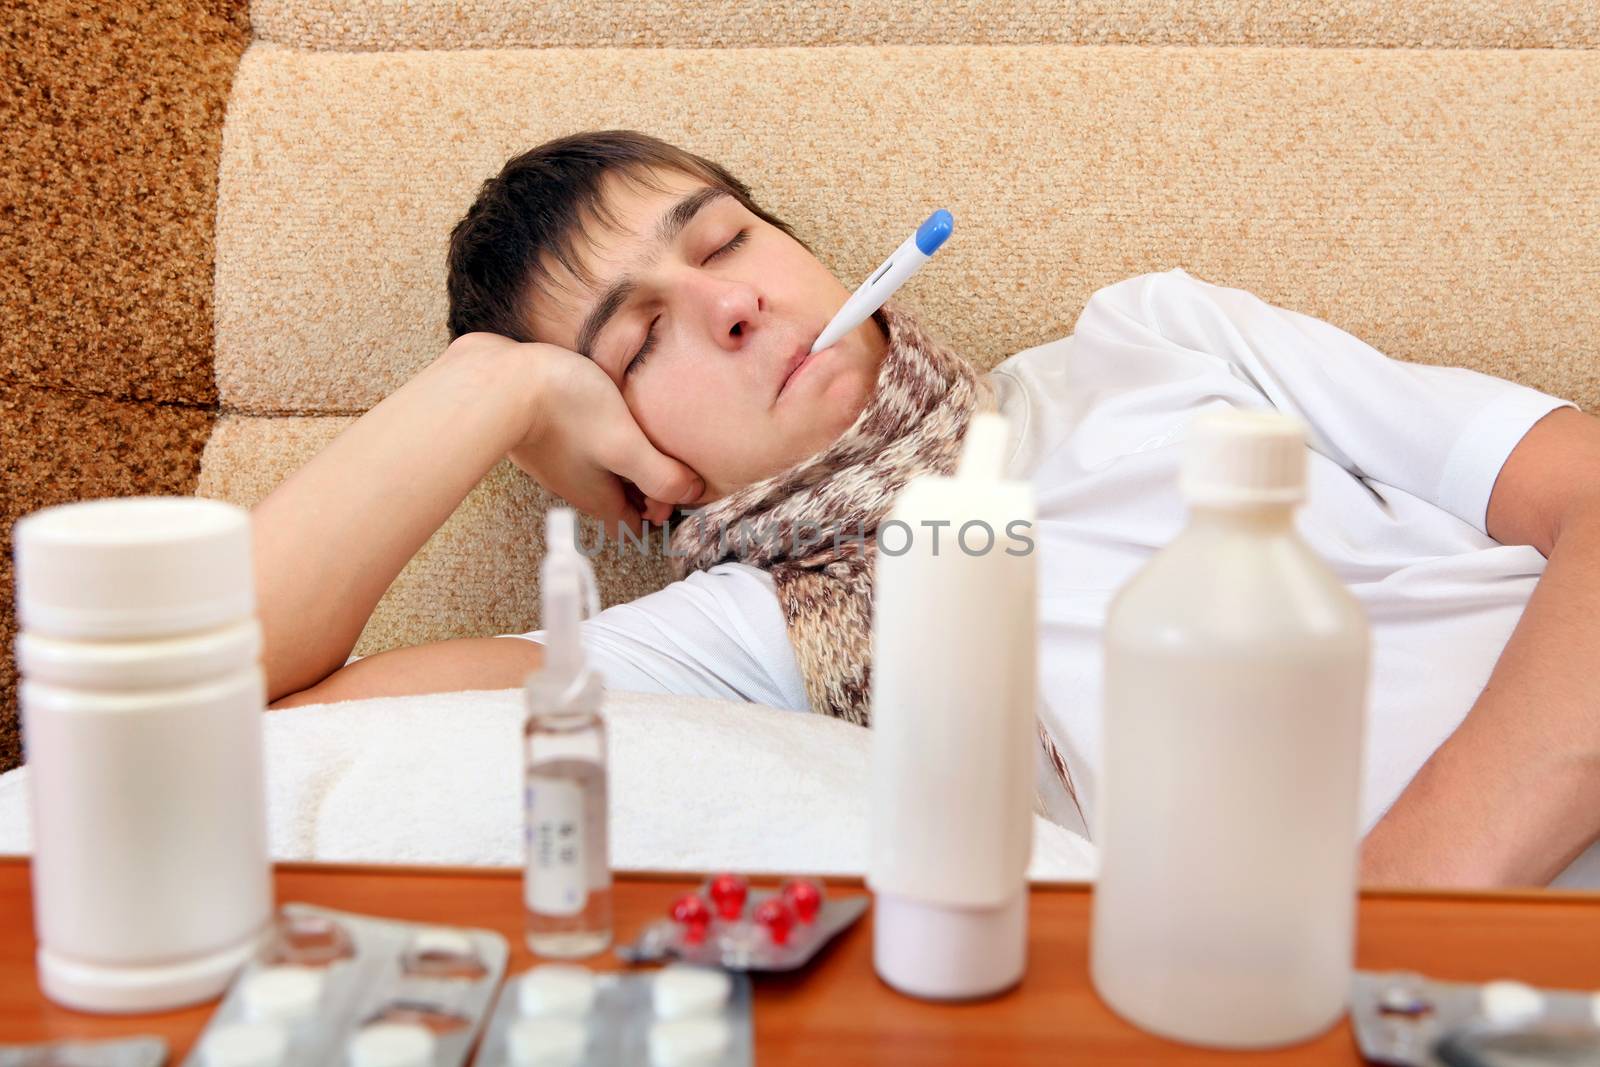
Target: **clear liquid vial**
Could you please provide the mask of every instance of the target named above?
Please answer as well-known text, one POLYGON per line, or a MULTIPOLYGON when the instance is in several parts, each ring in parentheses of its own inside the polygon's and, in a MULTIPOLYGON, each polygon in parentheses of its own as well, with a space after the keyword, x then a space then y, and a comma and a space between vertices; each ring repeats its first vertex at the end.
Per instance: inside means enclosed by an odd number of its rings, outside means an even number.
POLYGON ((540 713, 535 688, 530 686, 530 712, 524 730, 525 782, 525 850, 524 894, 527 945, 537 956, 566 959, 590 957, 606 949, 612 941, 612 901, 609 853, 606 742, 603 720, 597 712, 540 713))

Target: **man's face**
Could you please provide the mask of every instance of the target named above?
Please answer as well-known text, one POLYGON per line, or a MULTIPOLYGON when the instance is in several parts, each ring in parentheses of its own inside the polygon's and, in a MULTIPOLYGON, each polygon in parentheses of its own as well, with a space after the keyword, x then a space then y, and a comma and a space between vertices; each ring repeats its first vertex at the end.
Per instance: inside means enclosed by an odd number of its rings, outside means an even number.
POLYGON ((888 342, 873 319, 797 366, 849 293, 803 245, 748 211, 736 199, 685 175, 657 172, 652 178, 665 192, 611 179, 603 196, 621 231, 591 225, 575 254, 600 283, 591 289, 553 263, 553 296, 533 300, 533 339, 578 351, 592 359, 616 383, 636 421, 657 449, 694 469, 707 483, 702 504, 782 470, 830 445, 858 417, 874 387, 888 342))

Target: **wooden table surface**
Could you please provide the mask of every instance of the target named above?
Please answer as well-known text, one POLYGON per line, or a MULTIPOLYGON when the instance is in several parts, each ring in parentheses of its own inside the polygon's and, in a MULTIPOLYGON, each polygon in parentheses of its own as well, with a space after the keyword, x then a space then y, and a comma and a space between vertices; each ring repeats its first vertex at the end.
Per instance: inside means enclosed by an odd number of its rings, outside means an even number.
MULTIPOLYGON (((1029 968, 1020 988, 991 1002, 953 1005, 926 1004, 896 994, 877 979, 871 965, 871 912, 796 977, 758 979, 754 1013, 758 1062, 764 1067, 787 1065, 1007 1065, 1231 1063, 1316 1065, 1361 1063, 1347 1023, 1305 1045, 1243 1056, 1190 1049, 1144 1035, 1113 1015, 1095 996, 1086 973, 1091 890, 1085 886, 1039 886, 1031 895, 1029 968)), ((1552 893, 1441 894, 1365 893, 1360 910, 1358 965, 1365 969, 1406 969, 1463 982, 1511 978, 1551 987, 1600 989, 1600 894, 1552 893)), ((515 871, 283 865, 276 870, 276 898, 410 920, 496 928, 511 944, 511 975, 536 963, 521 939, 520 875, 515 871)), ((176 1064, 207 1020, 213 1005, 158 1015, 124 1017, 79 1015, 45 1001, 35 982, 28 866, 24 860, 0 859, 0 1041, 21 1042, 160 1034, 170 1040, 176 1064)), ((629 876, 619 880, 615 903, 617 932, 628 939, 694 883, 667 877, 629 876)), ((860 883, 830 884, 829 893, 860 894, 860 883)), ((618 963, 609 952, 591 964, 609 969, 618 963)))

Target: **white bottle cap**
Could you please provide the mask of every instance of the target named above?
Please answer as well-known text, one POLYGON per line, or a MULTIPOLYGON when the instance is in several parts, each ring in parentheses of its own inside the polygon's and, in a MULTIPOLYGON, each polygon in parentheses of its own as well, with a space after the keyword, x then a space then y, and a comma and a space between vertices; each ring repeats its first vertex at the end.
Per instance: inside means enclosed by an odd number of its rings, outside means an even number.
POLYGON ((726 972, 719 969, 676 963, 664 967, 655 977, 652 983, 652 997, 655 1014, 662 1019, 673 1019, 720 1011, 731 995, 731 981, 726 972))
POLYGON ((550 964, 535 967, 522 977, 518 984, 518 1005, 520 1014, 530 1017, 562 1016, 581 1017, 590 1011, 596 995, 594 975, 587 968, 571 964, 550 964))
POLYGON ((584 1023, 568 1018, 517 1019, 507 1030, 507 1053, 511 1067, 571 1067, 582 1062, 587 1047, 587 1031, 584 1023))
POLYGON ((1180 488, 1189 502, 1217 506, 1245 506, 1261 504, 1293 504, 1303 499, 1306 469, 1304 424, 1295 419, 1278 413, 1229 409, 1202 413, 1191 421, 1180 477, 1180 488))
POLYGON ((709 1067, 719 1062, 726 1052, 731 1042, 730 1028, 722 1017, 689 1018, 655 1023, 650 1029, 648 1042, 651 1067, 709 1067))
POLYGON ((348 1048, 351 1067, 431 1067, 436 1042, 432 1032, 421 1025, 410 1023, 378 1023, 363 1028, 350 1039, 348 1048))
POLYGON ((22 630, 45 636, 92 639, 164 636, 207 629, 253 615, 255 604, 249 513, 231 503, 192 497, 130 497, 89 501, 47 508, 23 518, 14 526, 18 620, 22 630))
POLYGON ((288 1045, 287 1035, 281 1027, 264 1023, 239 1023, 214 1028, 202 1044, 202 1061, 205 1067, 276 1067, 284 1063, 288 1045))
POLYGON ((319 971, 299 966, 277 966, 251 974, 241 984, 241 994, 246 1014, 250 1019, 260 1022, 291 1022, 314 1012, 322 991, 323 974, 319 971))

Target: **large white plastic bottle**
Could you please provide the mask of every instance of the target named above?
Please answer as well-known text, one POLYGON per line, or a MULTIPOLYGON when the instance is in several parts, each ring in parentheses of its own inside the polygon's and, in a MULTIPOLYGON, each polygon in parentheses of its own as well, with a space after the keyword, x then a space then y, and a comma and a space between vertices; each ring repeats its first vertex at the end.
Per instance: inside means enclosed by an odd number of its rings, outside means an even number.
POLYGON ((1103 784, 1096 816, 1101 867, 1094 898, 1091 971, 1096 990, 1116 1012, 1147 1031, 1194 1044, 1231 1048, 1271 1047, 1309 1039, 1343 1015, 1352 972, 1364 710, 1368 673, 1368 627, 1358 604, 1294 529, 1293 514, 1304 493, 1305 447, 1302 424, 1275 413, 1229 411, 1202 414, 1193 423, 1180 482, 1192 512, 1188 527, 1121 590, 1110 607, 1105 639, 1103 784))
POLYGON ((874 960, 879 977, 905 994, 932 999, 965 999, 1000 993, 1020 981, 1026 965, 1027 903, 1026 873, 1031 853, 1035 754, 1037 604, 1031 529, 1036 509, 1028 483, 1002 480, 1006 431, 999 415, 977 414, 969 427, 956 477, 927 476, 910 481, 880 529, 875 584, 868 884, 875 891, 874 960))
POLYGON ((262 718, 266 697, 247 511, 225 502, 185 497, 134 497, 68 504, 35 512, 15 526, 20 697, 33 806, 34 848, 32 875, 38 975, 43 993, 61 1005, 90 1012, 152 1012, 206 1000, 221 993, 267 929, 272 902, 262 762, 262 718))

